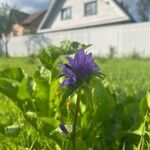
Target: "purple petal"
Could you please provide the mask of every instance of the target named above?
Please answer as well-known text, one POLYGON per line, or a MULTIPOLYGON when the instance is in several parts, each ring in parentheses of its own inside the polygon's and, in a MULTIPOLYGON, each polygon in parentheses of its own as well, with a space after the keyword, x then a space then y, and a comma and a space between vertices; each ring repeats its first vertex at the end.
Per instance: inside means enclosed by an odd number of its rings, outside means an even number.
POLYGON ((80 64, 84 61, 85 57, 85 53, 83 49, 80 49, 75 55, 74 60, 75 62, 80 64))
POLYGON ((61 72, 63 73, 61 74, 67 75, 69 78, 69 76, 73 76, 75 74, 71 71, 73 70, 67 69, 69 68, 64 67, 61 72))
POLYGON ((68 78, 64 79, 64 80, 61 85, 62 88, 69 85, 69 78, 68 78))
POLYGON ((68 78, 67 78, 62 82, 61 86, 62 88, 66 86, 72 86, 76 81, 76 76, 72 76, 68 78))
POLYGON ((63 67, 66 66, 62 63, 58 63, 57 66, 63 67))
POLYGON ((93 62, 92 66, 92 70, 96 73, 100 72, 99 71, 99 69, 97 65, 93 62))
POLYGON ((73 66, 75 65, 74 61, 75 60, 70 57, 67 57, 67 59, 70 65, 73 66))
POLYGON ((65 67, 62 70, 62 74, 65 75, 66 79, 63 81, 62 86, 63 87, 65 86, 74 87, 81 82, 81 84, 85 82, 88 79, 90 79, 90 77, 93 73, 97 73, 99 72, 99 68, 98 67, 94 61, 92 57, 92 53, 88 53, 86 52, 82 49, 81 49, 75 54, 74 58, 68 57, 67 56, 68 64, 67 64, 60 65, 65 67))
POLYGON ((71 85, 75 83, 76 81, 76 76, 75 75, 71 77, 70 77, 69 81, 71 85))
POLYGON ((62 132, 67 135, 68 133, 68 131, 62 122, 60 125, 61 126, 59 126, 62 132))
POLYGON ((92 53, 89 53, 86 58, 88 59, 86 60, 92 60, 92 53))

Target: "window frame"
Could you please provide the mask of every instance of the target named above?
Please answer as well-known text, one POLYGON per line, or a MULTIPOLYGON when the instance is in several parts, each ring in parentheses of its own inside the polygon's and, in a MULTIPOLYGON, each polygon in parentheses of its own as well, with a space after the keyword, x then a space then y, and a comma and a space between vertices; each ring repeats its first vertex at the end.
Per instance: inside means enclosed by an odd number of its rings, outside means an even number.
POLYGON ((96 0, 92 1, 91 1, 84 3, 84 17, 93 16, 98 14, 98 1, 96 0), (97 4, 95 6, 95 13, 87 14, 86 9, 87 5, 89 5, 93 3, 97 4))
POLYGON ((72 7, 68 7, 61 9, 61 20, 65 21, 66 20, 71 20, 72 18, 72 7), (67 10, 68 8, 70 11, 70 17, 66 18, 63 17, 64 12, 67 10))

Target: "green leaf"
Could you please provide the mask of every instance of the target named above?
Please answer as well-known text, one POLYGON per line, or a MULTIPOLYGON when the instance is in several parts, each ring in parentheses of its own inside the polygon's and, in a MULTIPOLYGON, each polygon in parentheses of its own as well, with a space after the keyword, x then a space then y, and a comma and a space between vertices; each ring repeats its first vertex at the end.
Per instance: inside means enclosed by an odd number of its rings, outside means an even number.
POLYGON ((62 89, 62 91, 61 95, 62 95, 60 99, 61 100, 60 103, 59 108, 63 107, 66 101, 72 93, 74 91, 68 88, 64 88, 66 89, 62 89))
POLYGON ((150 93, 148 92, 145 97, 141 100, 140 105, 141 112, 143 116, 147 113, 146 112, 150 109, 150 93))
POLYGON ((16 80, 16 81, 21 82, 23 80, 24 76, 23 70, 20 68, 10 68, 3 71, 0 71, 0 78, 4 78, 16 80))
POLYGON ((0 79, 0 92, 7 96, 15 101, 15 100, 19 99, 17 97, 18 87, 13 83, 4 79, 0 79))
POLYGON ((53 68, 54 63, 56 60, 60 55, 60 49, 58 47, 51 45, 41 51, 38 56, 38 57, 43 65, 44 65, 44 67, 50 70, 53 68))
POLYGON ((84 45, 86 44, 82 44, 78 42, 72 41, 74 42, 72 42, 68 40, 65 40, 61 42, 60 45, 60 50, 61 48, 60 54, 63 55, 69 55, 73 54, 78 51, 78 50, 82 48, 85 49, 89 48, 91 45, 92 44, 84 45))
POLYGON ((17 135, 18 135, 18 134, 20 130, 20 126, 18 125, 10 125, 12 126, 7 126, 5 129, 6 134, 10 135, 14 135, 12 136, 17 135))
POLYGON ((101 82, 101 79, 97 78, 93 78, 95 79, 92 79, 91 83, 92 87, 94 87, 93 93, 93 97, 95 104, 95 105, 97 108, 97 115, 99 116, 97 116, 100 120, 104 120, 106 121, 110 120, 107 118, 111 118, 115 109, 115 103, 114 99, 110 93, 103 85, 101 82))
POLYGON ((36 84, 34 89, 32 95, 35 100, 35 104, 38 114, 38 115, 43 116, 48 116, 50 112, 49 113, 50 109, 50 106, 49 108, 50 102, 50 87, 49 80, 47 78, 39 77, 35 77, 34 80, 35 84, 36 84))
MULTIPOLYGON (((86 145, 82 139, 78 137, 77 139, 76 137, 76 149, 79 150, 87 150, 87 149, 86 145)), ((64 145, 63 150, 71 150, 72 148, 72 141, 70 140, 65 140, 65 141, 64 145)))
POLYGON ((24 106, 23 106, 25 102, 23 101, 17 96, 18 92, 18 86, 11 82, 3 79, 0 79, 0 92, 4 94, 6 96, 10 98, 18 107, 19 108, 22 110, 24 110, 24 106))
POLYGON ((93 101, 92 92, 92 88, 90 87, 84 86, 83 89, 83 94, 81 91, 80 98, 81 98, 81 102, 85 105, 86 105, 87 109, 92 109, 93 107, 93 101))
POLYGON ((19 89, 17 95, 20 99, 25 100, 23 99, 31 98, 31 93, 29 89, 27 83, 28 85, 30 81, 27 80, 29 79, 24 79, 20 84, 19 89))
POLYGON ((51 83, 50 90, 50 100, 51 100, 55 99, 59 91, 58 90, 60 85, 58 79, 57 80, 53 80, 51 83))
POLYGON ((5 134, 5 130, 6 124, 0 124, 0 134, 5 134))
POLYGON ((34 91, 36 84, 33 80, 32 78, 26 78, 28 79, 24 79, 21 83, 19 87, 19 89, 17 95, 20 99, 24 100, 25 99, 32 99, 32 92, 34 91))
POLYGON ((49 91, 50 93, 50 87, 49 80, 41 77, 39 78, 34 78, 33 82, 34 81, 35 82, 35 86, 33 92, 33 97, 36 98, 45 99, 49 100, 49 95, 50 95, 49 91))
POLYGON ((137 126, 137 122, 140 121, 141 118, 140 113, 140 107, 138 102, 131 102, 133 103, 126 104, 123 109, 121 113, 121 117, 122 127, 123 129, 127 130, 136 126, 137 126))
POLYGON ((150 109, 150 92, 148 92, 146 96, 146 98, 148 109, 150 109))

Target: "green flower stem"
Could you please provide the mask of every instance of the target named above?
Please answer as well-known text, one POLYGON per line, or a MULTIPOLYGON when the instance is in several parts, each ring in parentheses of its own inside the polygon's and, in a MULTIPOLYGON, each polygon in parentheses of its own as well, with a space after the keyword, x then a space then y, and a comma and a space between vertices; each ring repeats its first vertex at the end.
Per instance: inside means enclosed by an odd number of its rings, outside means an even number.
POLYGON ((79 94, 77 95, 77 99, 76 103, 74 116, 73 123, 72 136, 72 149, 75 150, 76 150, 76 133, 77 119, 79 110, 80 102, 79 94))

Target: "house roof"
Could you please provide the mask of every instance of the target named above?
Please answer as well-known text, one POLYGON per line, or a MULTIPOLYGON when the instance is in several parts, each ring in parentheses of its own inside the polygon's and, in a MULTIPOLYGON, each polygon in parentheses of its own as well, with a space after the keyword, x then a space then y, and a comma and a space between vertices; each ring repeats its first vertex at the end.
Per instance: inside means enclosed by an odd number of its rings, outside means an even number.
POLYGON ((118 4, 118 8, 119 7, 125 12, 123 13, 127 13, 126 14, 130 19, 132 22, 136 22, 132 15, 124 8, 122 4, 124 4, 117 1, 118 0, 113 0, 116 4, 117 6, 118 4))
POLYGON ((8 15, 13 16, 15 17, 15 21, 18 23, 22 23, 22 21, 23 21, 30 15, 28 14, 15 9, 11 9, 10 12, 10 14, 8 15))
POLYGON ((37 12, 29 15, 22 23, 23 25, 27 25, 31 23, 36 19, 42 15, 46 13, 46 10, 42 10, 44 11, 37 12))
POLYGON ((37 30, 37 31, 41 29, 42 29, 42 28, 44 25, 47 19, 49 18, 52 11, 54 7, 58 2, 63 1, 65 0, 53 0, 48 9, 46 13, 39 26, 37 30))
MULTIPOLYGON (((53 0, 50 6, 49 7, 49 8, 43 19, 40 24, 37 30, 37 32, 38 32, 44 28, 46 28, 46 27, 48 20, 50 20, 52 16, 50 16, 54 13, 52 13, 54 9, 55 11, 55 6, 57 6, 57 4, 61 2, 62 3, 66 1, 64 0, 53 0)), ((128 22, 134 22, 135 21, 131 15, 125 10, 117 0, 112 0, 125 14, 129 19, 128 22)), ((105 23, 104 25, 106 25, 105 23)))

